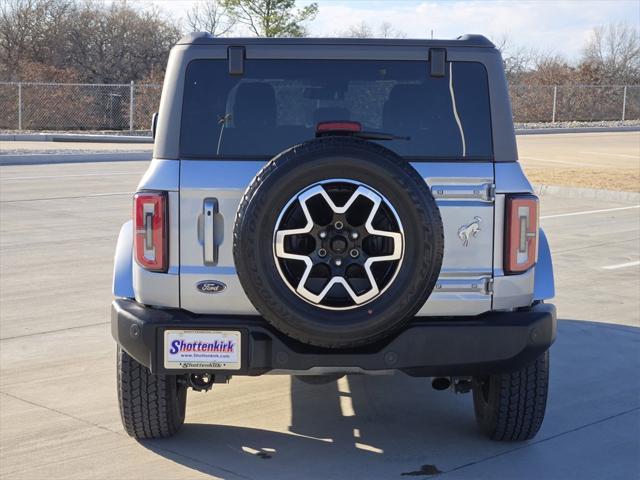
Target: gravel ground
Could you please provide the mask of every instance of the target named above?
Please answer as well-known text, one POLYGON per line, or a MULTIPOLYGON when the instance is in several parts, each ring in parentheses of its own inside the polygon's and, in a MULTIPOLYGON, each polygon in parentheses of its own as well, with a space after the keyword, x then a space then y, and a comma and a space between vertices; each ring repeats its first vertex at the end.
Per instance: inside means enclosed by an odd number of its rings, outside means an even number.
POLYGON ((535 184, 557 185, 597 189, 640 192, 640 132, 603 132, 601 133, 550 134, 517 136, 517 141, 520 161, 529 179, 535 184))
MULTIPOLYGON (((640 126, 640 119, 622 121, 590 121, 586 122, 580 121, 545 122, 519 123, 514 124, 516 129, 562 128, 578 128, 601 127, 639 126, 640 126)), ((150 130, 139 130, 133 131, 123 130, 103 130, 69 131, 40 130, 36 131, 19 130, 6 130, 0 129, 0 134, 28 134, 32 133, 49 134, 67 134, 71 133, 78 134, 92 134, 125 135, 129 136, 131 135, 148 136, 151 134, 150 130)))
POLYGON ((617 121, 595 121, 587 122, 575 121, 557 122, 553 123, 549 122, 525 123, 515 123, 514 125, 516 129, 529 129, 552 128, 576 128, 611 127, 609 128, 624 126, 640 126, 640 119, 636 120, 626 120, 625 122, 617 121))
POLYGON ((548 168, 541 168, 527 167, 525 164, 524 169, 526 174, 531 183, 539 185, 552 185, 563 186, 631 192, 640 192, 640 171, 637 169, 618 169, 614 170, 594 169, 548 168))
POLYGON ((12 135, 23 134, 78 134, 95 135, 99 134, 110 135, 137 136, 151 136, 151 130, 136 130, 132 131, 126 130, 69 130, 65 131, 57 130, 22 130, 0 129, 0 134, 8 134, 12 135))

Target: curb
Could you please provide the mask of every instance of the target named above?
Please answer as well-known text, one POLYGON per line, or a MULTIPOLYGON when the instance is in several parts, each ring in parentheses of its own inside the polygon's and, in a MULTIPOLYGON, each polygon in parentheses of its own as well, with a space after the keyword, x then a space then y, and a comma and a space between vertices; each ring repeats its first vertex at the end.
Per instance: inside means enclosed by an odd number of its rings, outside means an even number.
POLYGON ((0 134, 0 141, 31 141, 54 142, 98 143, 116 143, 153 144, 153 138, 149 136, 123 135, 78 134, 0 134))
POLYGON ((546 195, 564 198, 579 198, 626 203, 640 204, 640 192, 616 191, 597 189, 551 185, 533 185, 534 193, 541 197, 546 195))
POLYGON ((600 133, 631 132, 640 131, 640 126, 618 126, 616 127, 564 127, 532 128, 528 129, 526 128, 516 129, 515 131, 516 135, 556 134, 564 134, 587 133, 600 133))
POLYGON ((147 161, 151 160, 151 152, 126 152, 124 153, 89 153, 67 154, 38 154, 16 155, 0 155, 0 166, 21 165, 56 164, 65 163, 115 162, 134 161, 147 161))

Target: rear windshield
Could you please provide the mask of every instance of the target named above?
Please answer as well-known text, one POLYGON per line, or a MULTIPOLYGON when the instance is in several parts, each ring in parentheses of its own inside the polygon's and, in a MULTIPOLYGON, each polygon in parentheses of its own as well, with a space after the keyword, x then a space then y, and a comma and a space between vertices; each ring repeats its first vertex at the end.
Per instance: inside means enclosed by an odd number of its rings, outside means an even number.
POLYGON ((488 159, 492 157, 491 127, 487 75, 483 65, 475 62, 448 62, 445 77, 431 77, 429 62, 373 60, 268 60, 250 59, 245 61, 245 73, 239 77, 228 74, 228 60, 196 60, 189 63, 186 73, 181 127, 180 148, 182 158, 270 157, 285 149, 315 137, 317 123, 328 121, 359 121, 363 131, 391 134, 405 138, 379 142, 402 156, 419 158, 488 159))

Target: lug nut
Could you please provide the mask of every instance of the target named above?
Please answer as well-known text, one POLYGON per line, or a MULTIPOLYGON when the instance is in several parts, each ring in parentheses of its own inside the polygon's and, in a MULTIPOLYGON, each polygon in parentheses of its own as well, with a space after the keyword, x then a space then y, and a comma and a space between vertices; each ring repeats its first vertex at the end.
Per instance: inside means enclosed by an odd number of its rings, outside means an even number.
POLYGON ((340 221, 336 221, 334 225, 334 226, 336 229, 337 230, 342 230, 344 226, 342 222, 340 221))
POLYGON ((358 233, 354 231, 354 232, 351 233, 351 238, 354 240, 358 238, 359 237, 358 233))
POLYGON ((327 252, 324 248, 320 248, 318 251, 318 256, 322 258, 326 256, 327 252))
POLYGON ((319 233, 319 237, 322 239, 326 238, 327 234, 325 231, 322 231, 319 233))
POLYGON ((350 256, 353 258, 357 258, 359 255, 359 251, 356 249, 352 249, 350 252, 350 256))
POLYGON ((335 262, 334 262, 337 267, 338 265, 338 267, 342 265, 342 260, 338 258, 339 259, 335 259, 335 262))

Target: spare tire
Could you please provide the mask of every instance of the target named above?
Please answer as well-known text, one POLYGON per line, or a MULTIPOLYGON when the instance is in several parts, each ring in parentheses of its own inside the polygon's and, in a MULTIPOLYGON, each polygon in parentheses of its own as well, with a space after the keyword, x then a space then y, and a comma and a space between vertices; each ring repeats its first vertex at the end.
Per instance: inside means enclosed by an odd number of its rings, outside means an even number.
POLYGON ((284 151, 272 159, 255 177, 245 193, 238 209, 234 230, 233 254, 239 280, 249 299, 266 320, 283 333, 304 343, 327 348, 348 348, 375 342, 397 330, 415 315, 433 290, 441 268, 444 244, 443 229, 438 207, 425 181, 405 160, 382 146, 356 138, 335 136, 316 139, 284 151))

